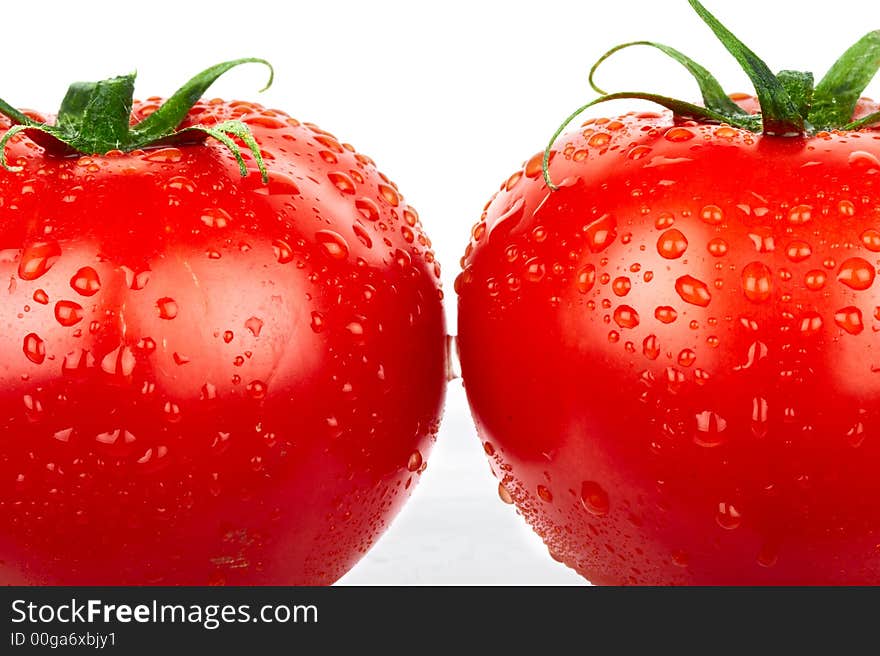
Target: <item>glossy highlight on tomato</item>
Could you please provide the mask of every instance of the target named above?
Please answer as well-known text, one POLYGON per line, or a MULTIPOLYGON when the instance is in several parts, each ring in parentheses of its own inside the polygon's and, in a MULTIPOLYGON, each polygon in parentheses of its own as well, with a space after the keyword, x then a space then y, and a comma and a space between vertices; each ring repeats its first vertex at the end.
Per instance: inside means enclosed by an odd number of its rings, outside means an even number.
MULTIPOLYGON (((391 520, 424 470, 437 431, 445 384, 445 337, 438 266, 415 211, 370 159, 321 129, 251 102, 197 102, 181 127, 242 121, 259 144, 269 177, 264 183, 251 153, 244 152, 245 178, 228 148, 216 140, 63 158, 49 155, 22 133, 6 143, 6 161, 20 171, 0 173, 0 424, 0 582, 10 584, 326 584, 335 581, 365 553, 391 520)), ((159 98, 134 103, 133 122, 157 110, 159 98)))

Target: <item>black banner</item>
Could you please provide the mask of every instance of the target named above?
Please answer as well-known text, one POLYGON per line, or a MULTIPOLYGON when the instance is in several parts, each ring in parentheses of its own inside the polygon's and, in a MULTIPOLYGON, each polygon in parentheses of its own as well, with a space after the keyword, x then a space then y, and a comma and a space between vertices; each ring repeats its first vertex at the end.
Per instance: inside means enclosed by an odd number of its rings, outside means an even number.
POLYGON ((402 653, 430 647, 471 651, 478 642, 494 645, 493 654, 512 646, 518 654, 528 645, 545 646, 535 654, 549 655, 611 646, 611 653, 627 653, 641 645, 658 654, 663 646, 678 648, 694 645, 707 649, 740 647, 750 653, 768 653, 772 645, 789 654, 798 643, 818 649, 824 639, 834 654, 847 647, 874 649, 879 590, 871 588, 729 588, 660 588, 508 587, 164 588, 160 587, 118 588, 0 587, 3 627, 0 654, 84 653, 147 654, 242 654, 349 653, 355 644, 357 653, 402 653))

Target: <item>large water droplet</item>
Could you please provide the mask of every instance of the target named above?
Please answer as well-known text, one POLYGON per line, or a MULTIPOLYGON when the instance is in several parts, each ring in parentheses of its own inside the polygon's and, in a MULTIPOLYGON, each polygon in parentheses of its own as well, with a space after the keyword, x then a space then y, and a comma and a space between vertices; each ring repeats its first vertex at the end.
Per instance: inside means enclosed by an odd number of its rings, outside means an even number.
POLYGON ((101 282, 98 274, 96 270, 89 266, 80 268, 70 279, 70 286, 81 295, 86 296, 92 296, 98 292, 101 288, 101 282))
POLYGON ((56 320, 64 327, 70 327, 80 322, 83 318, 83 307, 76 302, 63 300, 56 303, 54 312, 56 320))
POLYGON ((704 307, 708 306, 711 300, 711 296, 708 286, 703 282, 689 275, 685 275, 677 279, 675 285, 676 291, 683 300, 689 303, 699 306, 704 307))
POLYGON ((682 256, 688 248, 688 241, 682 232, 677 229, 670 229, 660 235, 657 244, 657 250, 660 255, 666 259, 676 259, 682 256))
POLYGON ((638 326, 640 321, 639 315, 635 309, 626 305, 621 305, 614 310, 614 320, 620 328, 632 329, 638 326))
POLYGON ((812 206, 803 204, 791 208, 788 214, 788 222, 793 225, 803 225, 810 222, 812 219, 812 206))
POLYGON ((610 507, 610 501, 607 492, 597 483, 593 481, 586 481, 582 483, 580 494, 580 500, 585 510, 596 516, 605 516, 609 513, 610 507))
POLYGON ((597 253, 603 251, 613 243, 617 236, 617 224, 616 219, 612 216, 607 214, 588 224, 582 229, 587 239, 588 246, 593 253, 597 253))
POLYGON ((251 332, 254 337, 258 337, 261 331, 264 324, 263 320, 257 317, 251 317, 245 321, 245 327, 251 332))
POLYGON ((40 364, 45 360, 46 354, 45 343, 39 336, 34 333, 29 333, 24 337, 23 344, 23 352, 30 361, 36 364, 40 364))
POLYGON ((347 258, 349 253, 349 246, 345 239, 337 232, 330 230, 320 230, 315 233, 316 240, 322 245, 325 253, 331 258, 339 260, 347 258))
POLYGON ((577 271, 576 282, 578 290, 581 294, 586 294, 594 287, 596 279, 596 267, 592 264, 586 264, 577 271))
POLYGON ((127 346, 121 345, 106 355, 105 355, 100 364, 102 370, 106 373, 113 376, 126 377, 131 375, 136 365, 136 360, 132 350, 127 346))
POLYGON ((718 525, 723 528, 729 530, 733 530, 739 527, 743 521, 740 513, 732 504, 725 502, 720 502, 717 507, 715 518, 718 525))
POLYGON ((667 324, 674 322, 677 317, 677 311, 673 308, 669 306, 658 306, 655 310, 655 318, 662 323, 667 324))
POLYGON ((47 272, 61 256, 61 248, 57 242, 52 241, 50 242, 40 242, 32 244, 24 249, 19 263, 18 272, 19 277, 23 280, 36 280, 47 272))
POLYGON ((694 440, 698 445, 708 447, 713 447, 717 446, 723 442, 725 438, 723 434, 727 427, 727 421, 716 413, 709 410, 696 414, 696 425, 697 429, 694 435, 694 440))
POLYGON ((794 262, 801 262, 809 258, 812 254, 812 250, 809 244, 803 241, 797 240, 788 244, 786 248, 786 254, 789 259, 794 262))
POLYGON ((354 194, 356 189, 354 181, 345 173, 336 171, 328 173, 328 177, 333 185, 343 194, 352 195, 354 194))
POLYGON ((770 298, 772 291, 772 274, 769 268, 761 262, 751 262, 744 267, 741 276, 744 295, 751 301, 758 303, 763 302, 770 298))
POLYGON ((166 320, 174 319, 178 315, 179 309, 177 303, 171 297, 164 297, 157 300, 156 305, 159 317, 166 320))
POLYGON ((876 273, 874 267, 864 259, 859 257, 855 257, 845 260, 841 265, 837 277, 841 283, 855 290, 861 291, 869 288, 873 284, 876 273))
POLYGON ((283 240, 277 239, 272 242, 273 250, 277 262, 281 264, 286 264, 290 262, 294 259, 293 250, 289 244, 283 240))
POLYGON ((850 306, 841 309, 836 312, 834 316, 835 324, 848 333, 854 335, 861 333, 864 329, 863 320, 861 310, 854 306, 850 306))
POLYGON ((368 198, 360 198, 355 201, 355 205, 357 209, 366 220, 373 222, 378 221, 380 217, 380 211, 376 203, 368 198))
POLYGON ((201 220, 206 226, 214 228, 226 228, 232 221, 232 216, 225 210, 219 207, 205 208, 201 214, 201 220))

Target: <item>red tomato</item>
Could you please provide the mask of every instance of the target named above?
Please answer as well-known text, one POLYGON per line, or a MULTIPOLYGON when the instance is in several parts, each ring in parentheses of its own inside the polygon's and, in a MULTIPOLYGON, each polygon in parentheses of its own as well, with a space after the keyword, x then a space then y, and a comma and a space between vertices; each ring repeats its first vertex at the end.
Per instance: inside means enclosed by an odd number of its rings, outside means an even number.
POLYGON ((880 377, 875 335, 880 328, 880 292, 875 278, 880 260, 880 134, 866 130, 793 139, 765 137, 727 126, 672 122, 670 114, 631 113, 614 120, 590 120, 556 142, 549 173, 561 188, 552 193, 541 180, 540 154, 507 180, 475 227, 459 281, 459 346, 466 389, 485 448, 501 486, 558 559, 598 584, 880 583, 880 377))
POLYGON ((880 584, 880 376, 874 335, 880 330, 880 292, 875 280, 880 260, 880 141, 878 105, 858 98, 880 66, 880 37, 871 32, 846 51, 814 87, 812 74, 784 71, 776 75, 696 0, 689 3, 751 77, 758 97, 728 96, 705 68, 669 46, 642 41, 612 48, 592 69, 622 47, 654 46, 686 67, 699 83, 705 106, 640 92, 602 95, 587 106, 622 98, 645 98, 674 111, 589 120, 548 148, 549 170, 542 180, 542 153, 506 181, 474 228, 459 280, 459 348, 469 400, 503 499, 514 503, 545 541, 553 557, 601 584, 880 584))
MULTIPOLYGON (((7 160, 23 170, 0 173, 0 270, 5 291, 0 297, 0 582, 68 584, 328 584, 348 570, 384 530, 422 472, 437 428, 444 390, 445 334, 436 262, 415 212, 373 162, 325 131, 249 102, 197 103, 184 125, 238 119, 246 124, 261 147, 270 176, 265 185, 255 169, 243 178, 228 150, 218 142, 65 159, 49 156, 21 134, 7 144, 7 160)), ((157 101, 134 106, 134 121, 156 109, 157 101)))

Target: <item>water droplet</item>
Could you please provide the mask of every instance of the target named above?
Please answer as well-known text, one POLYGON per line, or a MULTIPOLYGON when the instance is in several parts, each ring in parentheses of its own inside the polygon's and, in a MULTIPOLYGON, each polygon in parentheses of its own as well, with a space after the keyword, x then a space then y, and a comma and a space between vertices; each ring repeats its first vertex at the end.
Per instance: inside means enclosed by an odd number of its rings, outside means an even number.
POLYGON ((715 519, 719 526, 727 530, 733 530, 739 527, 743 521, 740 513, 732 504, 725 502, 719 502, 716 511, 715 519))
POLYGON ((499 497, 504 503, 509 505, 514 503, 513 498, 509 492, 503 484, 499 482, 498 487, 498 493, 499 497))
POLYGON ((697 429, 694 435, 694 440, 698 445, 706 447, 713 447, 717 446, 723 442, 725 438, 723 434, 727 427, 727 421, 716 413, 711 411, 706 410, 696 415, 696 425, 697 429))
POLYGON ((873 252, 880 252, 880 231, 873 229, 866 229, 861 235, 861 240, 864 246, 869 250, 873 252))
POLYGON ((862 314, 860 310, 853 306, 849 306, 837 311, 834 316, 834 320, 837 325, 848 333, 854 335, 861 333, 864 329, 862 314))
POLYGON ((786 254, 789 259, 794 262, 801 262, 809 258, 812 254, 812 250, 809 244, 803 241, 794 241, 788 244, 786 248, 786 254))
POLYGON ((584 481, 581 487, 580 499, 583 506, 590 514, 601 517, 608 515, 610 508, 610 501, 607 493, 598 483, 591 481, 584 481))
POLYGON ((775 251, 775 240, 771 228, 764 226, 757 226, 752 228, 748 235, 758 253, 766 253, 775 251))
POLYGON ((373 222, 378 221, 380 217, 380 210, 374 201, 364 197, 365 198, 359 198, 354 202, 357 209, 366 220, 373 222))
POLYGON ((659 341, 656 335, 650 335, 643 340, 643 353, 648 359, 655 360, 659 357, 660 353, 659 341))
POLYGON ((46 354, 45 343, 39 336, 34 333, 29 333, 24 337, 23 344, 23 352, 30 361, 36 364, 40 364, 45 360, 46 354))
POLYGON ((788 222, 793 225, 803 225, 810 222, 812 218, 812 206, 803 204, 791 208, 788 214, 788 222))
POLYGON ((545 275, 546 271, 545 266, 538 257, 529 259, 525 264, 525 279, 531 282, 539 282, 545 275))
POLYGON ((73 376, 84 373, 88 369, 94 367, 95 361, 90 352, 84 349, 78 349, 67 354, 62 363, 62 374, 69 376, 73 376))
POLYGON ((23 280, 36 280, 47 272, 61 256, 61 248, 57 242, 52 241, 50 242, 38 242, 26 247, 23 251, 18 268, 18 276, 23 280))
POLYGON ((80 322, 83 318, 83 309, 81 305, 72 301, 63 300, 56 303, 54 311, 55 317, 59 324, 65 327, 70 327, 80 322))
POLYGON ((254 380, 246 385, 246 390, 251 397, 258 400, 265 398, 267 391, 267 387, 266 383, 260 380, 254 380))
POLYGON ((399 205, 401 198, 399 193, 391 186, 383 184, 379 184, 378 187, 381 197, 391 206, 396 207, 399 205))
POLYGON ((223 332, 223 341, 228 344, 229 343, 234 339, 234 335, 233 331, 227 330, 223 332))
POLYGON ((701 220, 711 225, 720 225, 724 219, 724 213, 722 209, 716 205, 706 205, 701 209, 700 216, 701 220))
POLYGON ((44 305, 49 303, 49 297, 46 291, 42 289, 36 289, 33 295, 33 300, 36 302, 44 305))
POLYGON ((553 496, 551 491, 545 486, 539 484, 536 489, 537 494, 541 500, 550 504, 553 500, 553 496))
POLYGON ((619 297, 626 296, 632 288, 631 280, 627 277, 617 277, 612 283, 612 290, 615 295, 619 297))
POLYGON ((805 275, 804 283, 807 288, 812 291, 817 291, 822 289, 825 285, 827 281, 827 276, 825 272, 821 270, 810 270, 805 275))
POLYGON ((263 320, 257 317, 251 317, 245 321, 245 327, 251 332, 254 337, 258 337, 261 331, 264 324, 263 320))
POLYGON ((156 349, 157 345, 154 339, 150 337, 142 337, 138 342, 136 346, 142 351, 147 354, 153 353, 156 349))
POLYGON ((316 311, 311 311, 311 317, 310 324, 311 328, 315 333, 319 333, 323 330, 325 325, 324 318, 322 314, 316 311))
POLYGON ((800 319, 799 328, 800 332, 805 336, 810 336, 814 335, 820 331, 823 325, 823 321, 820 315, 815 312, 807 312, 802 315, 800 319))
POLYGON ((673 308, 669 306, 658 306, 655 310, 654 315, 656 319, 665 324, 673 323, 677 317, 677 311, 673 308))
POLYGON ((421 468, 423 461, 420 451, 416 450, 411 453, 408 459, 407 466, 408 471, 412 472, 416 472, 421 468))
POLYGON ((331 230, 320 230, 315 233, 316 240, 323 246, 325 252, 330 258, 339 260, 347 258, 349 254, 349 246, 345 239, 339 234, 331 230))
POLYGON ((143 159, 153 162, 162 163, 177 163, 181 161, 183 157, 183 155, 180 149, 171 147, 148 151, 143 155, 143 159))
POLYGON ((174 319, 178 315, 179 309, 177 303, 171 297, 164 297, 157 300, 156 305, 159 317, 166 320, 174 319))
POLYGON ((362 244, 368 248, 372 248, 372 240, 367 230, 358 222, 354 222, 352 226, 353 231, 358 239, 362 244))
POLYGON ((288 243, 279 239, 277 239, 272 242, 273 251, 277 262, 281 264, 286 264, 290 262, 294 259, 293 250, 288 243))
POLYGON ((690 349, 683 349, 678 355, 677 361, 679 365, 685 367, 689 367, 693 365, 696 360, 697 356, 696 352, 690 349))
POLYGON ((121 345, 106 355, 105 355, 100 364, 102 370, 109 375, 124 377, 130 376, 135 368, 136 360, 134 355, 130 348, 124 345, 121 345))
POLYGON ((699 306, 704 307, 708 306, 711 300, 711 295, 707 285, 703 282, 689 275, 685 275, 677 279, 675 285, 676 291, 684 301, 699 306))
POLYGON ((617 236, 617 223, 615 218, 606 214, 587 225, 582 229, 587 239, 588 246, 593 253, 597 253, 603 251, 613 243, 617 236))
POLYGON ((748 300, 758 303, 763 302, 770 298, 772 291, 772 274, 769 268, 761 262, 751 262, 744 267, 741 276, 742 280, 743 292, 748 300))
POLYGON ((655 228, 659 230, 664 230, 670 228, 675 222, 674 216, 667 212, 661 212, 655 220, 655 228))
POLYGON ((616 324, 622 328, 628 329, 632 329, 638 326, 640 321, 638 313, 632 307, 625 305, 621 305, 615 309, 613 317, 616 324))
POLYGON ((707 249, 710 254, 715 257, 721 257, 727 254, 729 247, 726 241, 721 238, 712 238, 707 245, 707 249))
POLYGON ((342 194, 353 195, 356 190, 355 182, 346 174, 342 172, 331 172, 327 174, 331 182, 342 194))
POLYGON ((187 356, 175 351, 172 355, 172 358, 176 365, 181 366, 189 363, 191 359, 187 356))
POLYGON ((873 284, 875 277, 875 269, 863 258, 855 257, 845 260, 841 265, 837 277, 841 283, 855 290, 861 291, 869 288, 873 284))
POLYGON ((149 269, 141 271, 136 273, 132 270, 126 267, 121 267, 126 277, 126 283, 129 288, 135 291, 138 291, 144 289, 150 281, 151 273, 149 269))
POLYGON ((98 292, 101 288, 101 284, 99 276, 96 270, 90 266, 86 266, 79 269, 70 280, 70 285, 75 291, 84 296, 92 296, 98 292))
POLYGON ((667 141, 678 143, 688 141, 692 139, 696 136, 694 132, 684 127, 673 127, 666 131, 664 137, 667 141))
POLYGON ((200 217, 201 221, 208 227, 221 229, 226 227, 231 223, 232 218, 226 210, 217 207, 203 209, 200 217))
POLYGON ((578 291, 582 294, 586 294, 594 287, 596 279, 596 267, 592 264, 586 264, 578 270, 576 279, 578 291))
POLYGON ((217 390, 216 386, 210 383, 206 382, 202 387, 200 393, 200 400, 212 400, 217 398, 217 390))
POLYGON ((863 151, 853 151, 848 157, 848 164, 854 168, 858 169, 866 173, 880 171, 880 160, 874 154, 863 151))
POLYGON ((682 256, 688 248, 688 242, 683 233, 676 229, 671 229, 661 234, 657 242, 657 251, 664 259, 676 259, 682 256))

